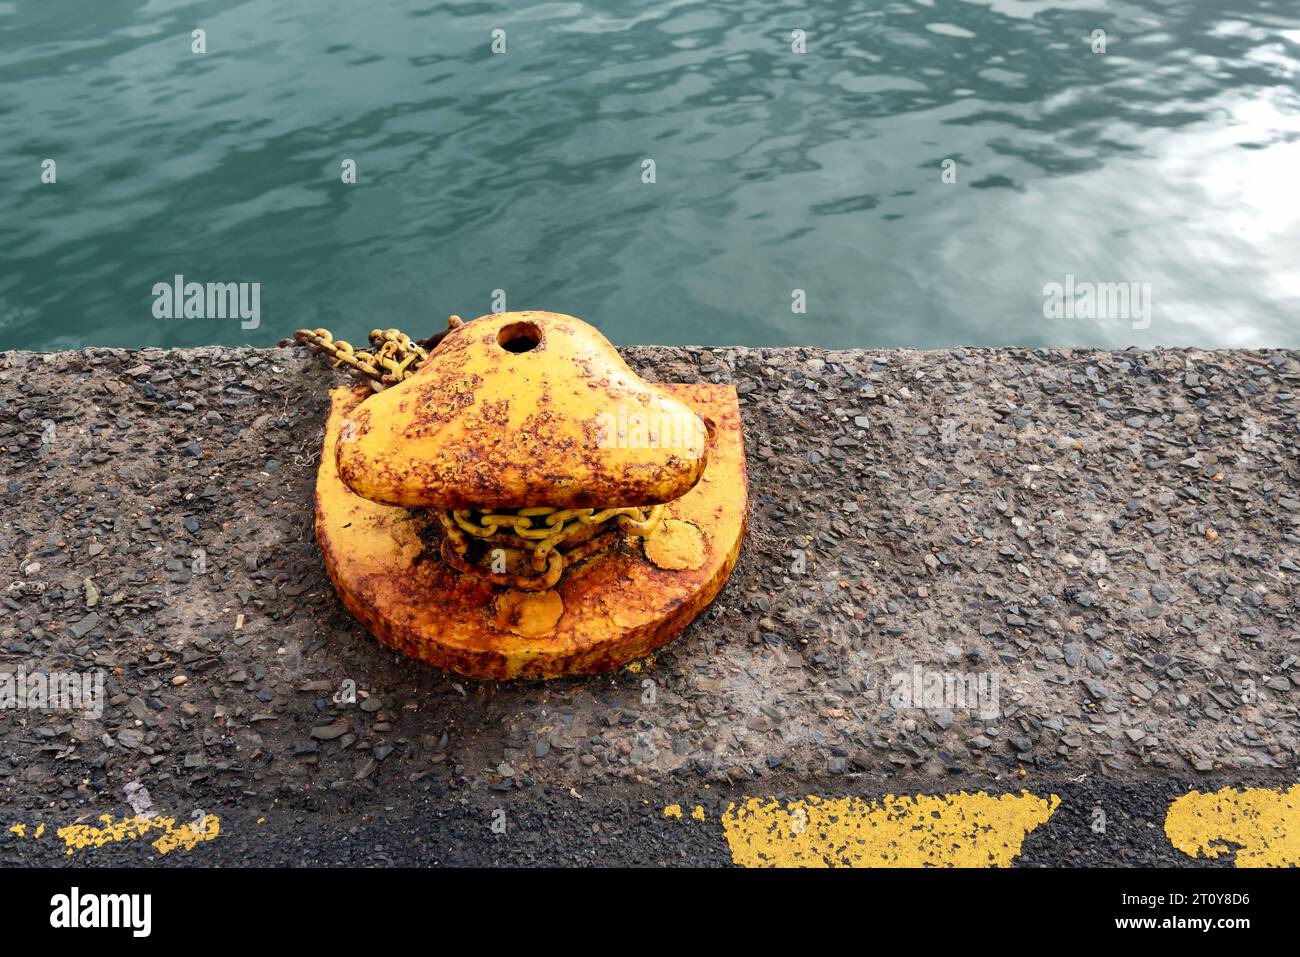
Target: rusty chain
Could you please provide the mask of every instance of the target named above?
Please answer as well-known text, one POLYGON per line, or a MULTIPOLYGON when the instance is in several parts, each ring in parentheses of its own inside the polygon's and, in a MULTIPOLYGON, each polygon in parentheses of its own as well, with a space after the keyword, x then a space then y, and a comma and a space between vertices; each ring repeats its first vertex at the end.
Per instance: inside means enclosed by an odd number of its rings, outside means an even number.
POLYGON ((535 507, 498 511, 478 509, 436 511, 444 530, 442 556, 447 563, 462 571, 501 585, 527 590, 544 590, 555 586, 567 565, 583 559, 608 545, 617 531, 641 537, 648 536, 660 523, 663 505, 649 507, 623 507, 600 509, 562 509, 535 507), (535 575, 525 576, 492 571, 468 560, 470 537, 488 544, 495 542, 507 543, 530 554, 530 562, 535 575), (575 542, 575 537, 591 529, 591 538, 575 542))
POLYGON ((319 328, 314 330, 296 330, 293 339, 314 353, 326 355, 332 367, 343 367, 378 391, 402 381, 415 373, 428 358, 428 352, 406 334, 394 329, 372 330, 369 335, 370 349, 358 351, 347 340, 336 340, 327 329, 319 328))

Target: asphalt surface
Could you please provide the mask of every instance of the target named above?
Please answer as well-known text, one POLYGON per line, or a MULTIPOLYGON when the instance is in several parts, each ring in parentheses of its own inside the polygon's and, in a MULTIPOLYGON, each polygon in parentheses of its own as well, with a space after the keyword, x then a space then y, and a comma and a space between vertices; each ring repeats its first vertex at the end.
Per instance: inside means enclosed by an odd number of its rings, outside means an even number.
POLYGON ((1159 826, 1171 800, 1189 790, 1293 783, 1300 740, 1297 596, 1300 471, 1296 458, 1298 358, 1294 352, 984 350, 852 352, 637 348, 623 351, 649 380, 734 382, 740 394, 750 467, 751 531, 730 584, 694 626, 651 660, 595 679, 493 684, 469 682, 387 652, 350 619, 327 582, 312 536, 311 489, 331 372, 297 351, 219 349, 0 355, 0 584, 0 671, 106 673, 103 717, 56 711, 0 711, 0 806, 10 822, 50 832, 0 837, 0 862, 285 863, 730 863, 719 820, 727 805, 754 796, 934 794, 979 790, 1060 795, 1053 819, 1029 832, 1016 863, 1188 864, 1159 826), (68 854, 55 829, 141 808, 189 818, 197 808, 221 818, 221 837, 163 856, 144 840, 120 840, 68 854), (997 679, 996 712, 894 698, 899 675, 997 679), (1097 805, 1113 808, 1105 835, 1088 828, 1097 805), (505 808, 505 834, 489 829, 497 808, 505 808), (675 803, 689 812, 681 822, 663 815, 675 803))
MULTIPOLYGON (((253 803, 220 809, 220 837, 161 855, 147 838, 118 840, 72 851, 51 830, 39 839, 4 836, 0 864, 7 866, 395 866, 732 866, 733 858, 721 821, 729 806, 765 790, 710 787, 684 782, 671 787, 611 786, 578 795, 538 786, 495 798, 465 790, 397 785, 377 801, 337 796, 261 811, 253 803), (680 819, 663 814, 674 803, 686 811, 680 819), (694 807, 703 809, 703 821, 689 818, 694 807)), ((1124 783, 1096 779, 1027 782, 1032 794, 1059 796, 1060 804, 1051 820, 1028 833, 1014 864, 1019 867, 1233 867, 1233 856, 1192 858, 1171 846, 1163 826, 1171 803, 1193 788, 1205 789, 1207 782, 1142 773, 1124 783)), ((811 792, 879 799, 888 794, 931 793, 954 785, 922 778, 881 780, 864 777, 850 781, 782 783, 770 790, 779 800, 798 799, 811 792)), ((1021 793, 1022 785, 1005 782, 964 782, 965 787, 996 795, 1021 793)), ((1247 784, 1264 788, 1292 782, 1286 775, 1253 776, 1247 784)), ((1239 787, 1241 779, 1225 777, 1212 784, 1239 787)))

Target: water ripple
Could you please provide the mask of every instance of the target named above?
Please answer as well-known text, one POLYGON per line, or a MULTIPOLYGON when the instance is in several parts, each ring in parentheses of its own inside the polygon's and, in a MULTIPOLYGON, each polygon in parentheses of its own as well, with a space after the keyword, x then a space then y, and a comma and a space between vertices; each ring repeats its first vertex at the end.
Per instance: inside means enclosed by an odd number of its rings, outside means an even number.
POLYGON ((879 346, 971 344, 1146 345, 1300 345, 1300 198, 1300 16, 1283 0, 1169 1, 1156 8, 1081 0, 933 0, 885 3, 610 2, 597 12, 580 3, 357 3, 272 1, 0 3, 1 110, 0 347, 270 343, 300 324, 331 323, 354 337, 377 323, 431 331, 451 312, 479 315, 502 288, 509 308, 550 308, 584 315, 617 341, 879 346), (262 282, 263 327, 249 332, 230 320, 155 320, 149 290, 178 272, 202 281, 262 282), (1150 326, 1124 316, 1070 321, 1043 318, 1043 287, 1071 275, 1081 280, 1152 284, 1150 326), (57 159, 58 184, 41 185, 41 160, 57 159), (791 290, 807 291, 807 315, 790 314, 791 290), (342 160, 356 160, 358 184, 340 183, 342 160), (207 31, 207 54, 189 52, 193 29, 207 31), (496 29, 505 30, 506 53, 491 53, 496 29), (1094 53, 1095 29, 1106 30, 1106 53, 1094 53), (655 183, 642 182, 644 160, 655 161, 655 183))

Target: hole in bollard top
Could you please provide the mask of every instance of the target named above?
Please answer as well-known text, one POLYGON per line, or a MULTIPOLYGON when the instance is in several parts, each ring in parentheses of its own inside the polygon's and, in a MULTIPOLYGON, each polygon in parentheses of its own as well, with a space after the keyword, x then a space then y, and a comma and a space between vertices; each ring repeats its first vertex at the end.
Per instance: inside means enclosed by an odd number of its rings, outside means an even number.
POLYGON ((497 338, 502 348, 513 353, 523 353, 533 350, 539 343, 541 339, 541 332, 536 324, 529 322, 516 322, 504 326, 499 330, 497 338))

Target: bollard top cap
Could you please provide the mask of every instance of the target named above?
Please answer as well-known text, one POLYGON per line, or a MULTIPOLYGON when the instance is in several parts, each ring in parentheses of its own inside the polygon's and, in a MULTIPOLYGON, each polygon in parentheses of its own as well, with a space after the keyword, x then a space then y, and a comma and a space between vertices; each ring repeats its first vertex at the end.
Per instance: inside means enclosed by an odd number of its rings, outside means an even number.
POLYGON ((386 505, 434 509, 593 508, 654 505, 681 497, 694 486, 705 468, 709 440, 707 426, 689 407, 634 374, 608 340, 593 327, 569 315, 530 311, 487 315, 453 328, 414 376, 368 398, 352 411, 340 432, 337 463, 341 479, 355 494, 386 505))

